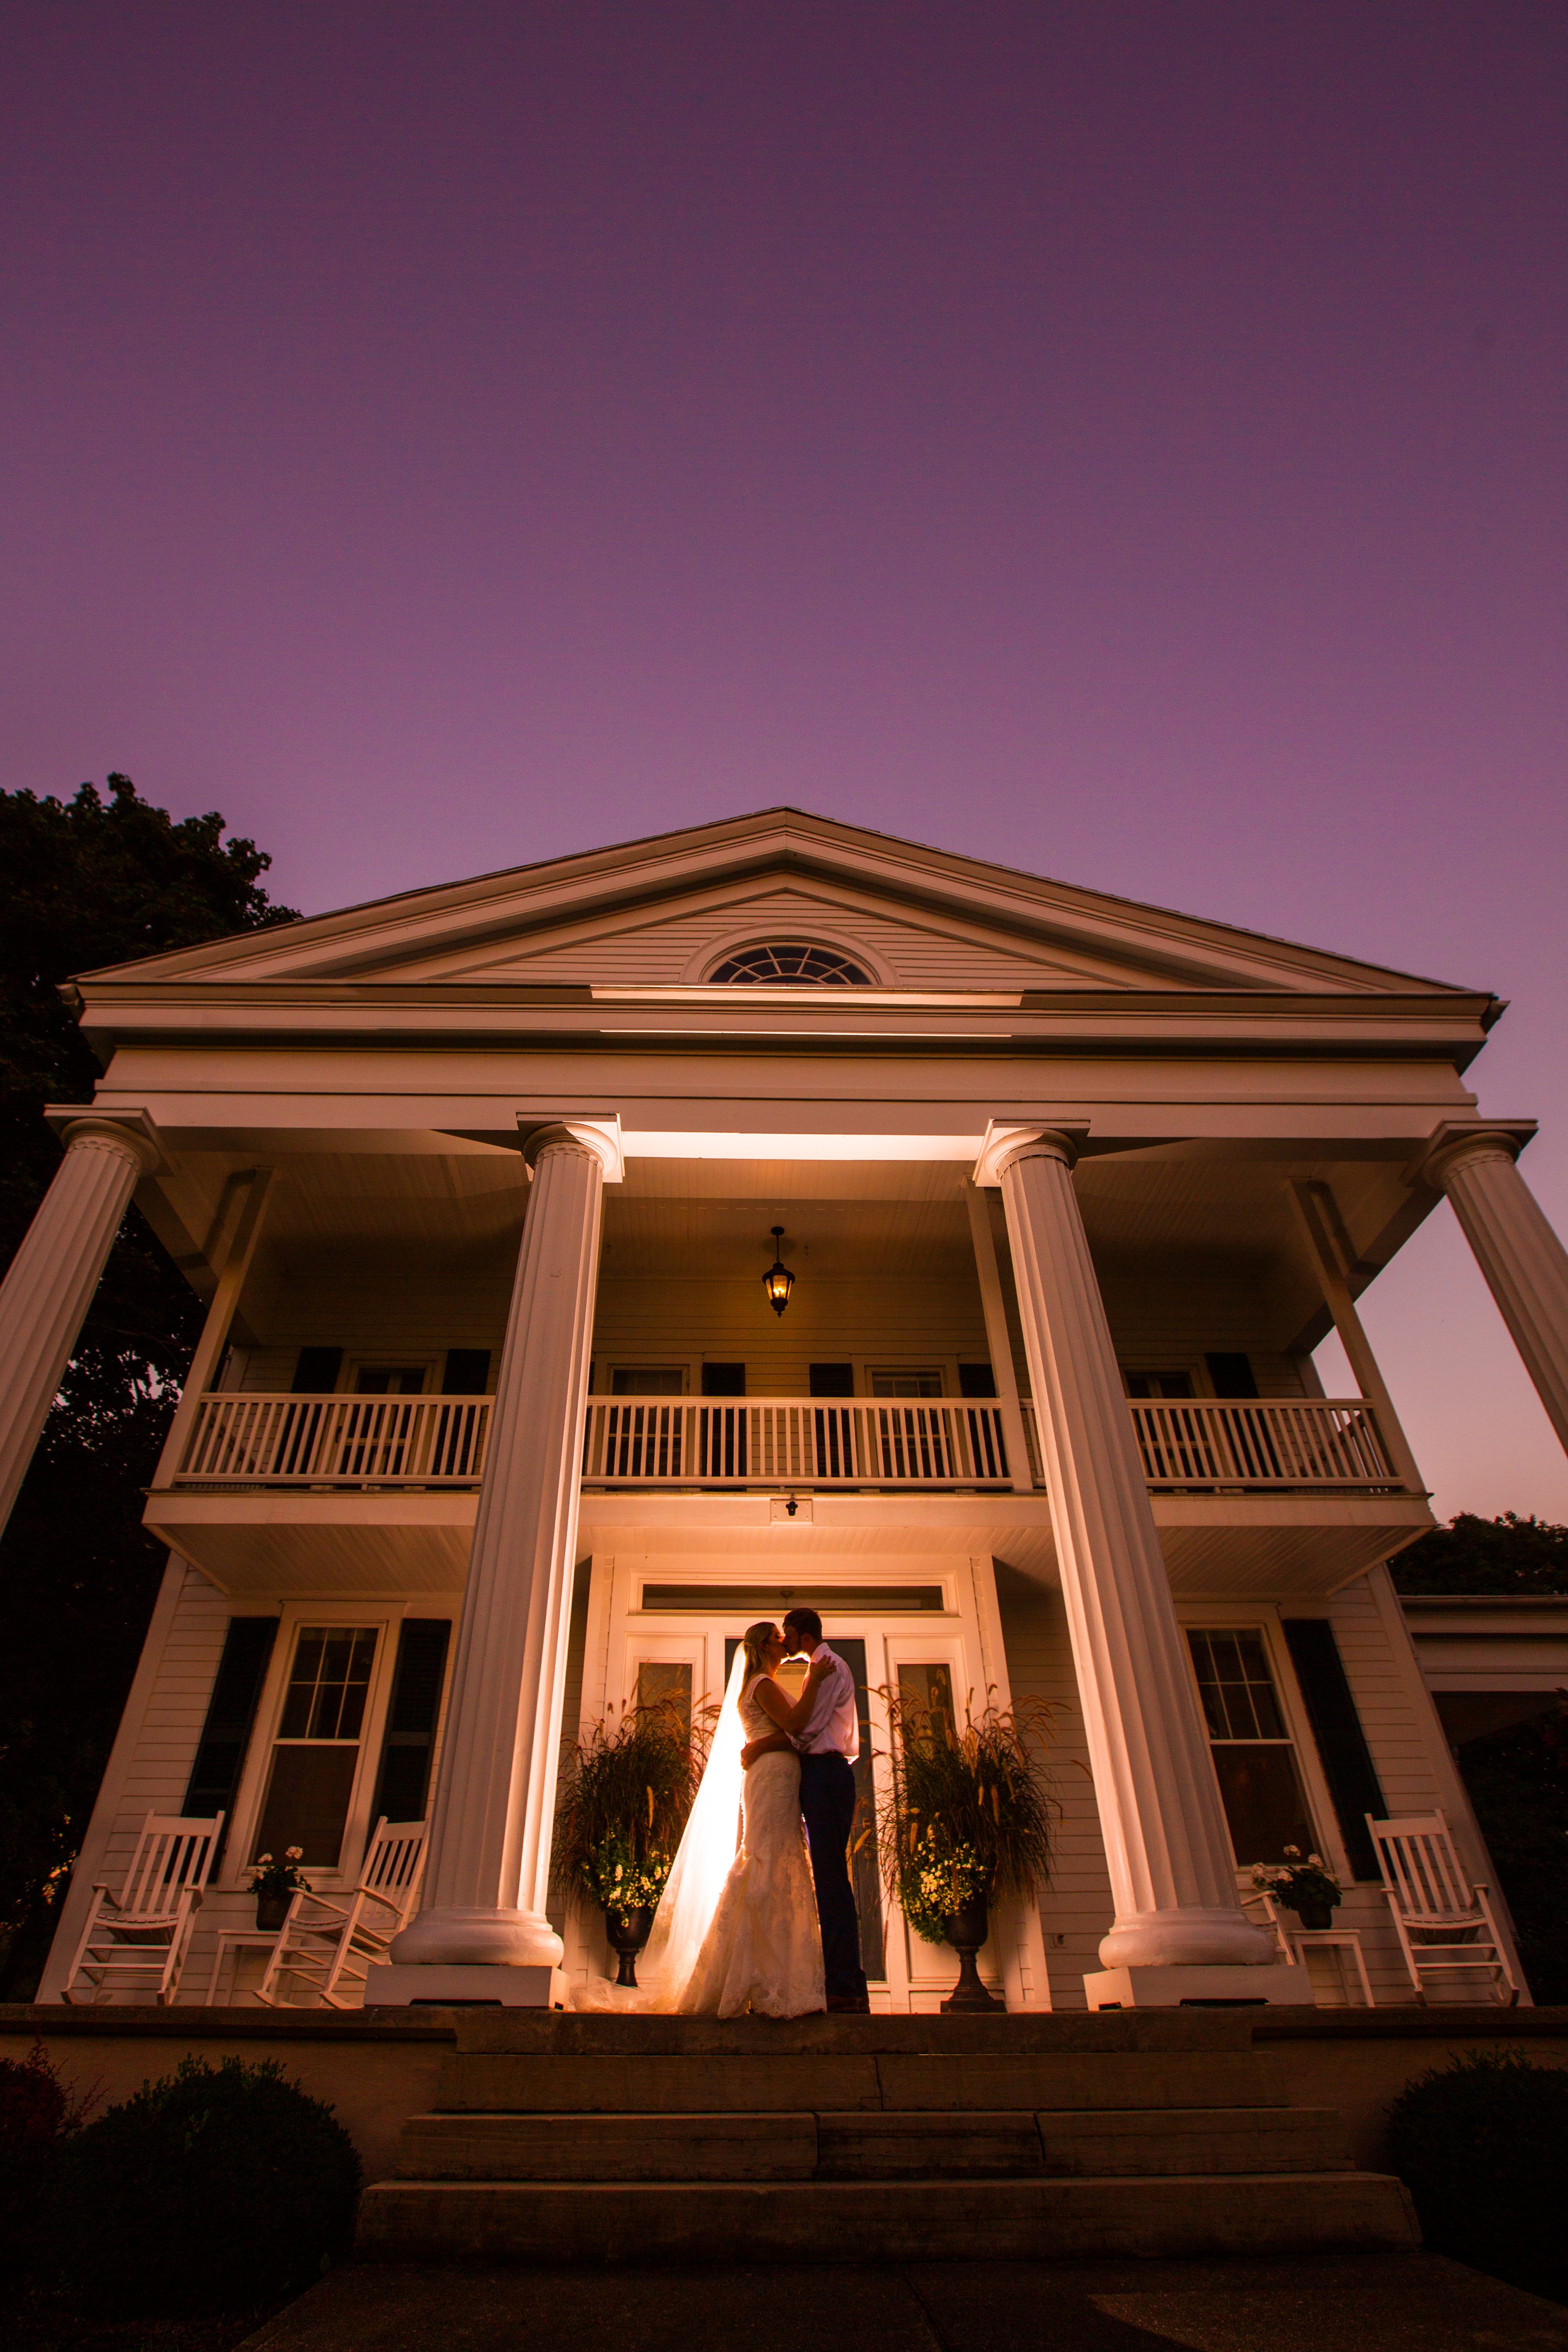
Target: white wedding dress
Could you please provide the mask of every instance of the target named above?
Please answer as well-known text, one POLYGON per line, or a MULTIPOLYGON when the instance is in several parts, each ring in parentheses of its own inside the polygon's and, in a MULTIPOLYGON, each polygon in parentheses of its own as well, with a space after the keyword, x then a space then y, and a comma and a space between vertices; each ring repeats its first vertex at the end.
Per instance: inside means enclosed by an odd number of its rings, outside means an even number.
MULTIPOLYGON (((678 2013, 732 2016, 751 2011, 784 2019, 823 2010, 825 2003, 824 1964, 808 1846, 800 1808, 800 1762, 792 1749, 764 1755, 745 1773, 742 1786, 741 1846, 726 1879, 690 1977, 677 2003, 678 2013)), ((762 1676, 755 1675, 739 1695, 739 1713, 747 1740, 766 1737, 776 1728, 752 1696, 762 1676)))
POLYGON ((744 1653, 738 1650, 703 1779, 675 1858, 634 1990, 593 1977, 572 1991, 573 2008, 603 2012, 739 2015, 747 2010, 781 2018, 820 2011, 825 2006, 824 1967, 809 1852, 799 1804, 800 1760, 793 1751, 769 1753, 743 1773, 740 1759, 744 1745, 775 1729, 752 1696, 761 1675, 744 1678, 744 1653))

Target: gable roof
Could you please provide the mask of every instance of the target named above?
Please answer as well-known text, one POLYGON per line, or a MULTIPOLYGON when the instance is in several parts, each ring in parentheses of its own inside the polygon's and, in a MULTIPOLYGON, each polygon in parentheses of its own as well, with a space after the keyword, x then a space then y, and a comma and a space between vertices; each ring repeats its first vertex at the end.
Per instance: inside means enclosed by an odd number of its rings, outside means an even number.
POLYGON ((1475 994, 1346 957, 1042 877, 784 806, 412 892, 81 975, 89 992, 122 985, 322 988, 498 988, 582 982, 668 985, 700 980, 718 956, 750 939, 809 937, 855 954, 883 987, 1023 991, 1244 992, 1347 997, 1475 994))

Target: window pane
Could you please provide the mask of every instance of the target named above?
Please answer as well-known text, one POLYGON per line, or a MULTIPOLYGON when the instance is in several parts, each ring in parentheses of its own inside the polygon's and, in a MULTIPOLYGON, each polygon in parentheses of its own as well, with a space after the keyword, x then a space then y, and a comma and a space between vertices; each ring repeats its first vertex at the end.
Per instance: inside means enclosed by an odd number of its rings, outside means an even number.
POLYGON ((933 1370, 872 1371, 869 1379, 870 1393, 876 1398, 940 1398, 944 1394, 941 1371, 933 1370))
POLYGON ((690 1735, 692 1692, 692 1667, 689 1662, 640 1661, 637 1669, 637 1703, 638 1709, 670 1708, 687 1738, 690 1735))
POLYGON ((1259 1633, 1248 1628, 1237 1633, 1221 1630, 1199 1631, 1190 1630, 1188 1636, 1210 1738, 1216 1739, 1286 1738, 1288 1735, 1259 1633))
POLYGON ((620 1396, 680 1396, 683 1392, 683 1375, 680 1368, 620 1368, 612 1373, 612 1393, 620 1396))
POLYGON ((1289 1746, 1236 1743, 1215 1745, 1212 1752, 1238 1868, 1284 1862, 1286 1845, 1294 1845, 1303 1853, 1313 1849, 1315 1843, 1293 1750, 1289 1746))
POLYGON ((361 1729, 377 1637, 374 1627, 322 1628, 300 1627, 279 1735, 281 1738, 357 1739, 361 1729))
POLYGON ((252 1862, 263 1852, 279 1858, 289 1845, 302 1846, 304 1864, 331 1867, 338 1863, 359 1752, 357 1746, 341 1744, 329 1746, 287 1746, 275 1748, 268 1794, 252 1849, 252 1862))

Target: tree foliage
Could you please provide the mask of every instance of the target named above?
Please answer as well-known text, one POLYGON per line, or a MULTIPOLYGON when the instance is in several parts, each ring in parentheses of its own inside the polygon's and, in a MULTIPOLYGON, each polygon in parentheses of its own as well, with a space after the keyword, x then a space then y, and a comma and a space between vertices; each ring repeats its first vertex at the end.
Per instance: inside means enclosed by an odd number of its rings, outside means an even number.
POLYGON ((1489 1521, 1469 1513, 1458 1513, 1447 1527, 1436 1528, 1399 1553, 1390 1564, 1395 1589, 1409 1594, 1462 1593, 1532 1595, 1568 1592, 1568 1528, 1509 1511, 1489 1521))
MULTIPOLYGON (((14 1998, 30 1991, 52 1922, 51 1904, 90 1811, 157 1588, 163 1555, 141 1527, 142 1499, 200 1325, 200 1304, 140 1215, 131 1211, 117 1240, 0 1550, 0 1990, 14 1998)), ((115 773, 105 798, 87 783, 69 800, 0 793, 0 1256, 7 1265, 58 1165, 58 1147, 40 1117, 47 1102, 89 1100, 99 1071, 60 986, 75 973, 294 919, 294 910, 271 905, 260 881, 270 862, 249 839, 229 838, 216 812, 177 823, 115 773)))

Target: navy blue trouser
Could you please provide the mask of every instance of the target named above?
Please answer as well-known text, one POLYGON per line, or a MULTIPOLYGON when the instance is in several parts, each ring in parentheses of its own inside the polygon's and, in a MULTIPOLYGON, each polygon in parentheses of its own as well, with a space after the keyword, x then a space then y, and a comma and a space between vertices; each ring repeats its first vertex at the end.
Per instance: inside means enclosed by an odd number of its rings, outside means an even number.
POLYGON ((858 1795, 853 1767, 838 1753, 801 1755, 801 1807, 808 1835, 824 1954, 826 1990, 829 1997, 858 1999, 866 1994, 866 1979, 860 1965, 858 1918, 847 1867, 847 1852, 858 1795))

